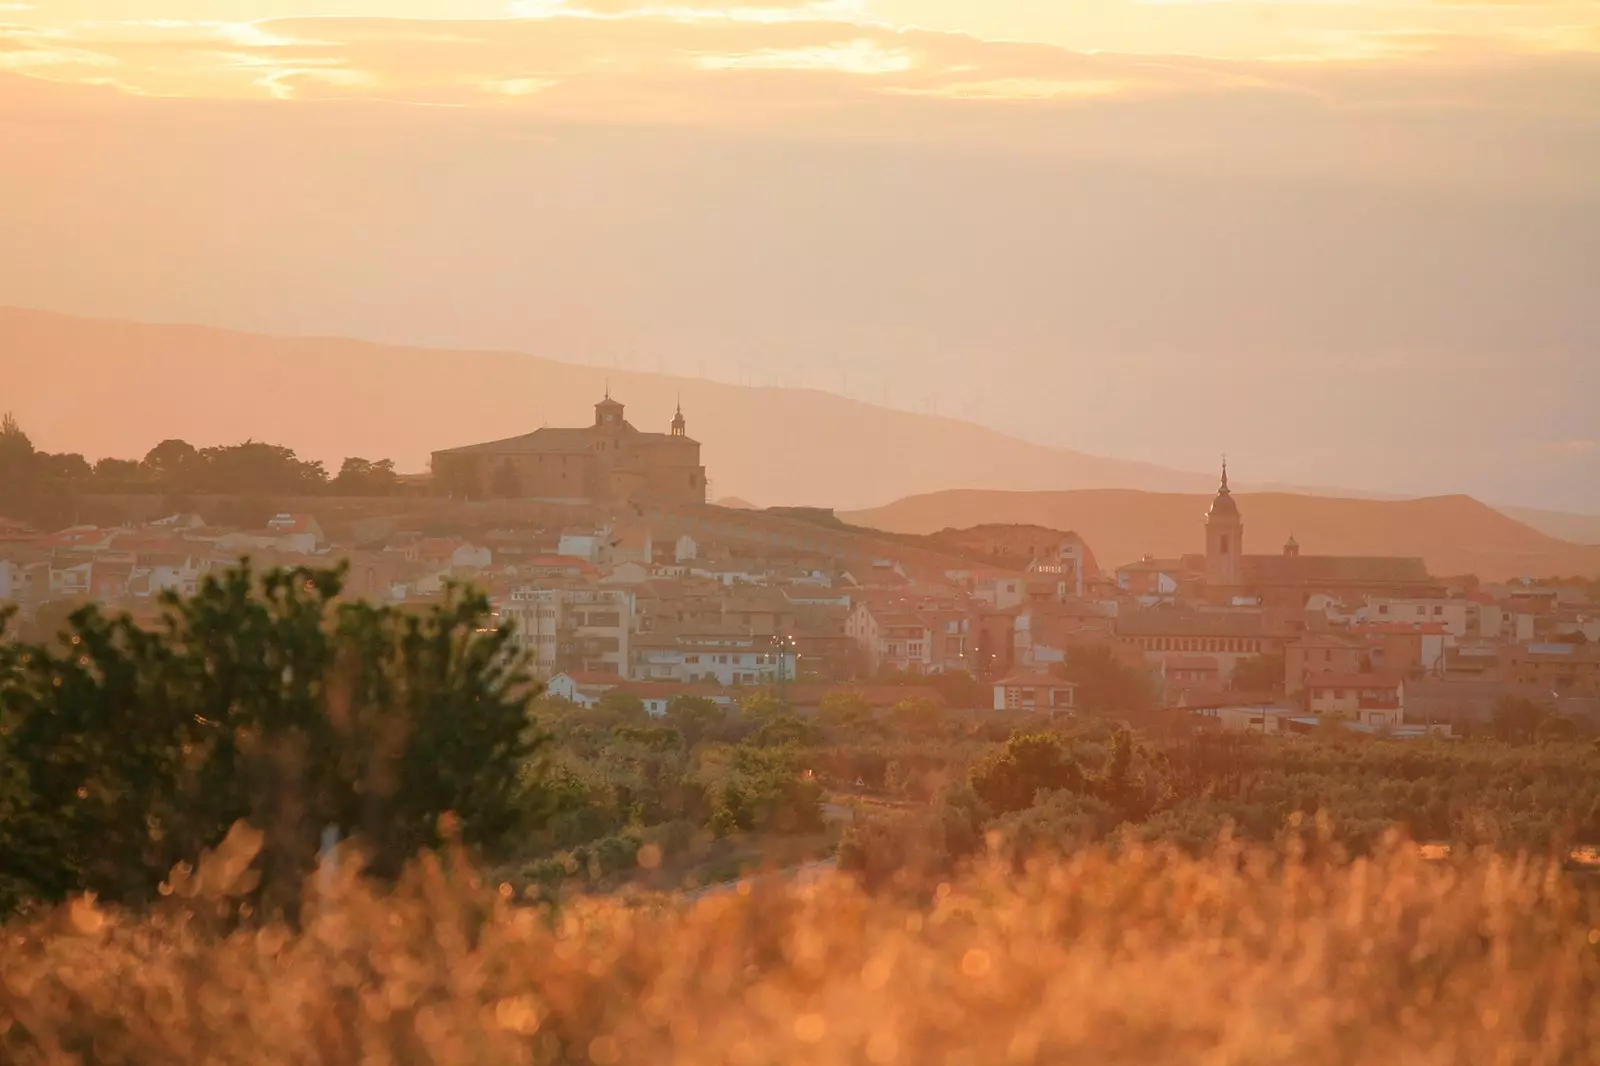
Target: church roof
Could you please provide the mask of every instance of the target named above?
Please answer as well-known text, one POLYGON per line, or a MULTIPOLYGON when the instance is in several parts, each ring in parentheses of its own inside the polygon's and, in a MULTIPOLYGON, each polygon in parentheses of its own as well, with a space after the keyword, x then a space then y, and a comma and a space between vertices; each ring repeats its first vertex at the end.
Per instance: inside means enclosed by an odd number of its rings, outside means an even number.
MULTIPOLYGON (((517 436, 437 451, 436 455, 514 454, 579 454, 589 452, 596 432, 595 427, 545 427, 533 432, 517 436)), ((631 423, 623 422, 623 432, 640 443, 670 442, 675 447, 685 443, 694 443, 683 437, 674 437, 668 434, 638 431, 631 423)))
POLYGON ((1241 560, 1242 578, 1245 585, 1417 585, 1430 583, 1431 579, 1422 558, 1369 556, 1294 556, 1273 554, 1269 555, 1244 555, 1241 560))

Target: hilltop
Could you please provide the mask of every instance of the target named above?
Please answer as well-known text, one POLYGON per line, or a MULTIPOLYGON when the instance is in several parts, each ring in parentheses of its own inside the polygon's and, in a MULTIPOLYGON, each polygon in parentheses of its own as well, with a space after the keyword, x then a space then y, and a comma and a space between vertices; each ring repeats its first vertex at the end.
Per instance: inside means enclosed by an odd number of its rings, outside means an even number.
POLYGON ((814 390, 742 386, 567 363, 518 353, 409 348, 335 338, 269 336, 196 326, 140 324, 0 308, 0 392, 40 449, 137 458, 166 436, 201 444, 232 443, 248 437, 286 445, 335 469, 345 456, 394 459, 401 470, 425 470, 431 451, 520 434, 540 427, 589 424, 594 402, 608 390, 627 405, 627 418, 640 429, 664 430, 680 397, 691 436, 701 441, 713 499, 733 496, 779 503, 864 507, 898 496, 972 483, 1004 488, 1135 486, 1148 489, 1202 491, 1211 477, 1028 443, 968 422, 893 410, 814 390))
MULTIPOLYGON (((401 470, 424 470, 433 450, 528 432, 542 425, 582 425, 591 420, 591 404, 608 389, 627 403, 629 419, 642 429, 663 428, 680 398, 710 475, 710 498, 747 508, 746 500, 862 509, 865 523, 923 531, 1009 519, 983 513, 972 494, 945 491, 964 484, 997 490, 983 500, 1029 521, 1081 530, 1108 561, 1141 553, 1193 548, 1194 504, 1212 489, 1215 477, 1029 443, 969 422, 884 408, 816 390, 741 386, 659 374, 612 370, 517 353, 403 347, 336 338, 272 336, 197 326, 141 324, 0 307, 0 395, 42 450, 138 458, 163 438, 179 437, 201 446, 248 438, 284 444, 335 469, 345 456, 394 459, 401 470), (1085 521, 1031 518, 1038 490, 1108 490, 1082 502, 1111 501, 1132 511, 1096 515, 1097 537, 1085 521), (1111 489, 1191 494, 1184 505, 1148 512, 1111 489), (974 500, 944 511, 920 500, 974 500)), ((1600 543, 1600 516, 1517 510, 1502 525, 1475 502, 1467 518, 1486 527, 1459 551, 1433 546, 1426 552, 1443 560, 1480 557, 1483 543, 1497 572, 1566 558, 1561 538, 1600 543)), ((1311 549, 1320 536, 1330 552, 1372 533, 1379 545, 1391 541, 1371 530, 1340 532, 1340 523, 1404 512, 1358 505, 1429 501, 1374 501, 1359 491, 1275 487, 1260 498, 1322 499, 1332 511, 1258 515, 1250 526, 1254 547, 1279 543, 1292 525, 1311 549)))
MULTIPOLYGON (((1292 533, 1306 554, 1422 556, 1432 573, 1442 575, 1473 573, 1489 581, 1516 577, 1600 573, 1600 547, 1580 545, 1554 538, 1465 495, 1407 500, 1377 500, 1318 497, 1288 493, 1236 493, 1246 528, 1246 551, 1273 554, 1292 533)), ((1165 558, 1203 550, 1201 524, 1211 495, 1111 490, 1020 492, 957 490, 908 497, 883 507, 840 515, 849 523, 898 533, 923 534, 986 523, 1031 524, 1078 532, 1104 565, 1113 567, 1150 554, 1165 558)))

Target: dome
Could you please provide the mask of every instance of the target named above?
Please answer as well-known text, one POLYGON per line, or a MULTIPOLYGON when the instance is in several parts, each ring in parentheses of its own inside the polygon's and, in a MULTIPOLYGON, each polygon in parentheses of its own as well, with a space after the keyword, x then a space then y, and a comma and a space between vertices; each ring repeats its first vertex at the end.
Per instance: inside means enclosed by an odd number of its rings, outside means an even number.
POLYGON ((1239 511, 1236 503, 1232 498, 1228 482, 1226 461, 1224 460, 1219 488, 1207 515, 1208 521, 1216 518, 1239 519, 1239 511))
POLYGON ((1216 518, 1220 517, 1235 518, 1239 517, 1239 511, 1236 503, 1229 492, 1224 489, 1215 497, 1207 514, 1207 518, 1216 518))

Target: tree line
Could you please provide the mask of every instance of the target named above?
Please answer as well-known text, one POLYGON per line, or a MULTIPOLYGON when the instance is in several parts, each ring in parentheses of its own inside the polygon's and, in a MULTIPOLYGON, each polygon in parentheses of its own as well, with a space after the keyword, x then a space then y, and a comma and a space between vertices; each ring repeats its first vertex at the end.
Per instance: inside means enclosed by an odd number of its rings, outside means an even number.
POLYGON ((5 501, 6 516, 33 521, 56 521, 70 513, 72 499, 79 494, 152 494, 174 496, 241 494, 260 496, 340 495, 347 496, 392 496, 402 489, 393 460, 347 457, 332 475, 321 461, 302 459, 290 447, 251 440, 229 445, 199 447, 180 439, 163 440, 139 459, 106 457, 91 463, 81 453, 40 451, 10 413, 0 419, 0 495, 5 501))

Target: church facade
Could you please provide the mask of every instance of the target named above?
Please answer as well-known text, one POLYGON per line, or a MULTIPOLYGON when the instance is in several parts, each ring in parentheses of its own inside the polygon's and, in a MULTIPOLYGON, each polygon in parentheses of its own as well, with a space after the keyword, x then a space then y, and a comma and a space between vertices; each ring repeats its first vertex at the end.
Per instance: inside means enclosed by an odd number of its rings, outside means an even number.
POLYGON ((626 420, 624 405, 608 395, 596 405, 593 425, 574 428, 546 427, 524 435, 433 452, 431 469, 441 492, 467 498, 522 498, 609 503, 650 500, 679 503, 705 503, 707 474, 700 460, 700 443, 688 437, 681 405, 665 433, 641 431, 626 420))

